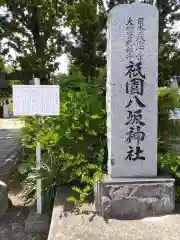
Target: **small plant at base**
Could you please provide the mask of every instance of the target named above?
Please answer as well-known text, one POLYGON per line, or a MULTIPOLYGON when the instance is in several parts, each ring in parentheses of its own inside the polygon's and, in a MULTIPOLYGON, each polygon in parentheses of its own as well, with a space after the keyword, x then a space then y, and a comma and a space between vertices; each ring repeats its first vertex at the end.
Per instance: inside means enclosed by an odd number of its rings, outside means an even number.
POLYGON ((86 171, 83 175, 82 173, 81 183, 86 186, 81 188, 73 185, 72 190, 75 192, 79 195, 79 198, 78 198, 74 196, 70 196, 67 200, 73 202, 77 205, 77 207, 81 206, 86 200, 87 197, 93 192, 93 188, 95 183, 98 179, 102 179, 103 175, 101 168, 102 168, 102 164, 104 156, 104 151, 102 148, 97 156, 97 164, 91 164, 87 164, 86 169, 86 171), (94 173, 92 177, 88 177, 90 176, 88 174, 92 172, 93 170, 94 172, 94 173), (98 165, 99 162, 100 165, 98 165))
POLYGON ((166 155, 161 155, 159 161, 159 168, 162 170, 164 170, 165 174, 171 175, 175 180, 175 191, 176 201, 180 201, 180 156, 176 156, 169 154, 164 154, 166 155))
POLYGON ((176 186, 175 191, 175 198, 177 202, 180 202, 180 186, 176 186))
POLYGON ((36 236, 36 240, 41 240, 41 238, 40 233, 37 233, 36 236))

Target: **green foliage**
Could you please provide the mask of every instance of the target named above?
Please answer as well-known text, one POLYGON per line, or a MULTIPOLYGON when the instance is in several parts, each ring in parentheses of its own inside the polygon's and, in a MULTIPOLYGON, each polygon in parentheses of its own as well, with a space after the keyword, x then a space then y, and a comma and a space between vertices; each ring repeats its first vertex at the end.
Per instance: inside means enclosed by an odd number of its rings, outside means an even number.
POLYGON ((37 171, 35 167, 35 157, 31 152, 31 158, 27 158, 25 162, 21 163, 18 170, 21 175, 25 175, 25 177, 23 181, 24 189, 24 190, 23 194, 28 203, 29 202, 35 200, 36 194, 36 180, 39 178, 43 179, 42 180, 42 196, 44 200, 43 203, 44 208, 47 209, 51 207, 52 205, 52 201, 54 197, 56 186, 66 183, 68 183, 68 177, 65 173, 65 167, 63 166, 63 162, 60 157, 58 158, 52 153, 48 153, 48 152, 42 154, 42 166, 40 171, 37 171))
POLYGON ((74 73, 74 81, 71 82, 72 77, 68 77, 62 81, 61 86, 62 93, 61 96, 61 115, 57 117, 45 117, 41 119, 41 126, 39 130, 36 126, 34 117, 24 118, 27 121, 23 130, 21 142, 24 150, 24 160, 19 167, 20 174, 25 176, 24 184, 25 186, 25 196, 27 200, 32 199, 35 194, 36 179, 41 176, 43 183, 43 188, 44 200, 49 203, 51 200, 57 185, 69 183, 81 188, 80 201, 86 198, 87 194, 91 194, 93 184, 96 178, 100 176, 104 166, 106 165, 106 154, 103 153, 106 151, 106 123, 105 100, 102 94, 103 91, 102 86, 98 85, 95 86, 86 84, 83 77, 78 72, 76 77, 74 73), (43 166, 40 172, 35 171, 35 154, 36 140, 40 141, 41 145, 43 166))
POLYGON ((1 19, 0 32, 0 40, 5 39, 6 44, 3 45, 5 46, 1 49, 1 53, 7 56, 11 47, 19 55, 14 62, 15 67, 20 67, 27 75, 31 74, 35 74, 36 77, 40 77, 42 81, 40 82, 47 82, 47 75, 48 75, 56 70, 58 66, 58 61, 55 59, 60 56, 62 53, 64 41, 64 37, 60 29, 63 25, 64 10, 64 1, 59 0, 55 1, 47 0, 46 1, 42 0, 29 0, 17 1, 5 0, 1 5, 3 9, 0 14, 1 19))
POLYGON ((172 177, 174 177, 176 179, 180 179, 180 156, 173 156, 169 154, 164 154, 166 155, 160 155, 159 167, 165 171, 166 173, 170 173, 172 177))
POLYGON ((108 6, 110 10, 115 6, 119 4, 130 4, 135 2, 135 0, 109 0, 108 2, 108 6))
MULTIPOLYGON (((16 67, 20 67, 27 76, 34 74, 42 78, 42 83, 47 82, 47 75, 54 72, 58 67, 58 63, 57 59, 64 51, 70 55, 70 71, 74 66, 78 67, 86 78, 86 81, 93 81, 98 75, 98 68, 105 67, 106 63, 104 54, 106 49, 106 25, 107 15, 110 9, 118 4, 134 3, 136 0, 109 0, 107 4, 108 10, 104 0, 70 0, 66 1, 58 0, 54 1, 48 0, 45 1, 41 0, 37 1, 33 0, 18 1, 4 0, 0 5, 4 8, 1 12, 0 39, 0 52, 9 57, 9 49, 13 48, 19 55, 14 63, 16 67), (67 26, 70 30, 70 34, 64 36, 62 29, 67 26), (6 39, 6 45, 2 48, 1 46, 4 39, 6 39)), ((177 46, 180 34, 176 31, 171 31, 175 21, 180 19, 179 8, 180 10, 180 3, 176 0, 167 1, 163 0, 157 0, 156 3, 159 13, 159 86, 164 86, 164 80, 168 79, 170 75, 180 75, 179 62, 179 50, 177 46)), ((143 0, 141 1, 151 4, 155 1, 152 0, 143 0)))
POLYGON ((3 59, 0 55, 0 70, 3 70, 3 72, 5 68, 3 59))
POLYGON ((164 154, 166 155, 161 155, 159 159, 159 170, 160 168, 162 173, 163 172, 164 174, 172 176, 175 180, 176 194, 176 200, 179 201, 180 201, 180 156, 173 156, 170 154, 164 154))
POLYGON ((85 0, 75 1, 70 0, 67 9, 67 19, 66 26, 70 27, 71 33, 73 37, 73 42, 69 39, 67 46, 67 50, 71 55, 71 62, 70 71, 74 66, 79 68, 84 76, 86 77, 86 81, 91 81, 98 76, 98 70, 100 67, 104 67, 106 63, 104 54, 106 47, 106 37, 105 33, 106 23, 106 11, 104 6, 104 2, 101 0, 85 0), (73 44, 75 39, 76 44, 73 44))
POLYGON ((157 6, 159 11, 159 83, 158 81, 159 86, 164 86, 164 80, 166 80, 171 76, 180 75, 180 70, 177 63, 179 59, 179 55, 178 42, 180 38, 179 32, 174 28, 173 32, 172 30, 173 26, 176 20, 180 20, 180 15, 179 13, 180 5, 179 1, 175 0, 169 1, 159 0, 155 2, 157 6))
POLYGON ((104 149, 101 149, 100 152, 97 157, 97 163, 95 164, 87 164, 86 168, 84 168, 83 175, 81 172, 80 175, 77 171, 77 175, 81 177, 81 182, 84 183, 84 186, 80 188, 80 187, 74 186, 73 185, 72 190, 78 194, 78 198, 73 195, 68 198, 68 200, 80 205, 84 202, 85 202, 87 197, 91 194, 95 183, 98 179, 102 179, 103 176, 102 171, 102 165, 104 157, 104 149), (89 177, 89 172, 93 172, 91 171, 95 172, 90 176, 89 177))
POLYGON ((20 80, 10 80, 9 79, 8 84, 12 86, 13 85, 21 85, 22 83, 22 81, 20 80))
POLYGON ((176 185, 175 193, 175 197, 176 201, 178 201, 179 203, 180 199, 180 186, 178 186, 176 185))
POLYGON ((158 151, 161 153, 165 153, 169 151, 169 145, 171 145, 171 143, 170 139, 176 137, 180 136, 180 128, 179 124, 175 124, 174 121, 169 119, 170 117, 170 111, 174 112, 175 115, 175 109, 176 109, 180 108, 180 98, 179 89, 177 88, 162 87, 158 89, 158 135, 159 139, 158 144, 158 151))

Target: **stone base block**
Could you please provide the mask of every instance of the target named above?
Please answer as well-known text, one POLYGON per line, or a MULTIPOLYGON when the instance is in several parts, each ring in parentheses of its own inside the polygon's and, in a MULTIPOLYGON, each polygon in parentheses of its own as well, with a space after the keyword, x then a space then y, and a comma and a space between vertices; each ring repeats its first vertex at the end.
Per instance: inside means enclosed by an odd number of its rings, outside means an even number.
POLYGON ((136 219, 151 216, 161 215, 168 214, 172 213, 175 207, 175 198, 174 183, 174 179, 166 178, 125 178, 111 179, 105 176, 104 180, 100 180, 96 182, 95 189, 95 207, 97 212, 105 218, 128 219, 136 219))
POLYGON ((44 233, 48 231, 49 227, 49 217, 45 214, 38 214, 35 212, 30 212, 30 213, 25 222, 25 231, 34 233, 38 232, 39 233, 44 233))

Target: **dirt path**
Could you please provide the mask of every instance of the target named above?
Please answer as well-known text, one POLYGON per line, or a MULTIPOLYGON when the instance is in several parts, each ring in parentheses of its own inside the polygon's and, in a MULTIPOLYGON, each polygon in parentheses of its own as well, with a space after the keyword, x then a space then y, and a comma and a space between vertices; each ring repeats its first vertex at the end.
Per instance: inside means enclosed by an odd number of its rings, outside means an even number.
POLYGON ((25 205, 24 201, 22 199, 22 190, 19 182, 14 183, 10 183, 8 173, 13 166, 16 161, 16 158, 10 159, 9 156, 11 156, 13 152, 16 148, 18 144, 18 139, 23 123, 17 119, 0 119, 0 180, 6 183, 8 187, 8 193, 11 204, 8 210, 0 220, 0 240, 46 240, 48 235, 38 236, 35 234, 25 232, 25 221, 30 211, 29 207, 25 205))
POLYGON ((36 234, 25 232, 25 221, 30 211, 30 207, 26 206, 22 198, 22 190, 19 183, 13 183, 13 184, 8 182, 8 177, 6 174, 5 176, 1 176, 1 177, 8 186, 9 190, 9 198, 11 203, 9 208, 8 210, 0 220, 0 240, 44 240, 48 239, 46 234, 39 236, 36 234))

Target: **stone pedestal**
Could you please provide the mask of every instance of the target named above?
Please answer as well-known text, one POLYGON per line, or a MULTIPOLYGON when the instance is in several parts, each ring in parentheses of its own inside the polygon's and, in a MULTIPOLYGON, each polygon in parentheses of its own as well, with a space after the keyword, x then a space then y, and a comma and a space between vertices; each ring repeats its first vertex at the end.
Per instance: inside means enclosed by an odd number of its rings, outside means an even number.
POLYGON ((103 180, 99 180, 96 184, 95 189, 95 207, 97 211, 101 215, 105 218, 128 219, 135 219, 159 215, 168 214, 172 213, 175 207, 174 179, 168 178, 123 178, 111 179, 107 177, 103 180))

